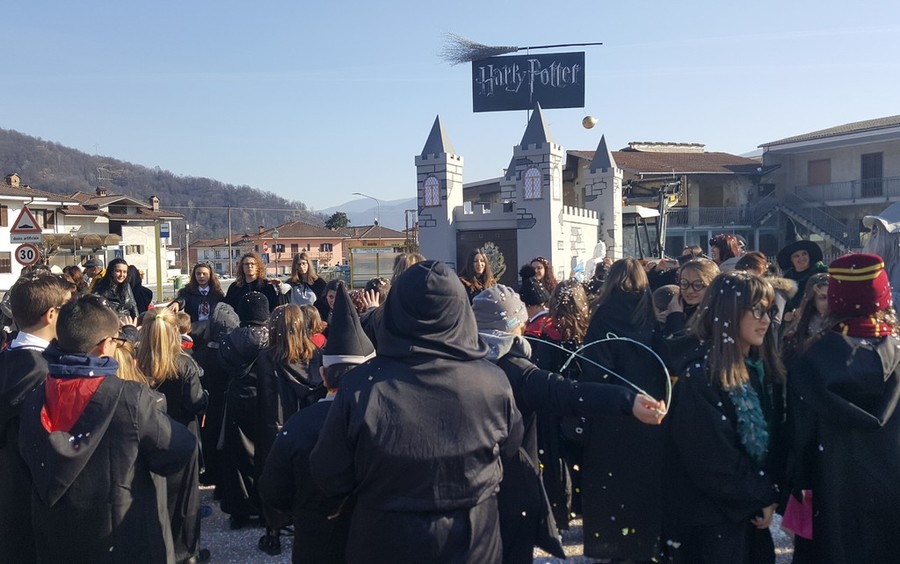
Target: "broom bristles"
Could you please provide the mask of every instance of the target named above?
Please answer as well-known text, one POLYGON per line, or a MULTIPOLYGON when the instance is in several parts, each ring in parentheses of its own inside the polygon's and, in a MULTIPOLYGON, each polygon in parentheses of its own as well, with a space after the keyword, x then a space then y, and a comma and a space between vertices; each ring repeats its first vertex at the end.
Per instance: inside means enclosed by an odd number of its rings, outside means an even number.
POLYGON ((446 33, 448 42, 445 46, 443 51, 440 56, 452 65, 475 61, 486 58, 515 52, 521 50, 517 47, 513 46, 490 46, 478 43, 453 33, 446 33))

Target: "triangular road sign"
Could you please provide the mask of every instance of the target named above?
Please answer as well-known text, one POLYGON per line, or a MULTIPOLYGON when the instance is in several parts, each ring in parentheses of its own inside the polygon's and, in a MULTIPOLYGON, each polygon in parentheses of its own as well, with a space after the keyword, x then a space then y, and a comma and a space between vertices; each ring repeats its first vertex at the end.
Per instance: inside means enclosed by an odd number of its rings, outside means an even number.
POLYGON ((42 233, 42 229, 38 225, 36 219, 27 206, 24 206, 10 230, 10 234, 38 234, 42 233))

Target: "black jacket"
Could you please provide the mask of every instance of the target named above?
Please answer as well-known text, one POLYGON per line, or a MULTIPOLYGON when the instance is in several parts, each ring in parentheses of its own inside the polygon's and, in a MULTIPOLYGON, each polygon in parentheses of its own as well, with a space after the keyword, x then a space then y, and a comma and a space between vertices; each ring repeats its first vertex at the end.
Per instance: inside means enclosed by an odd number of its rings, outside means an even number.
POLYGON ((109 285, 98 283, 93 293, 107 300, 111 308, 119 315, 127 315, 133 317, 137 317, 139 313, 136 301, 131 288, 127 282, 118 285, 111 281, 109 285))
POLYGON ((122 381, 114 376, 117 365, 113 359, 64 354, 49 367, 50 378, 28 395, 21 417, 20 449, 33 477, 32 510, 36 536, 49 541, 39 543, 37 548, 39 560, 50 562, 167 562, 172 548, 165 545, 163 529, 169 524, 160 522, 157 495, 151 473, 166 475, 176 472, 188 462, 196 448, 196 440, 185 427, 173 421, 156 405, 162 398, 140 383, 122 381), (95 388, 72 424, 54 411, 43 412, 56 402, 55 397, 73 398, 88 391, 95 388), (48 424, 58 428, 52 432, 45 428, 48 424))
MULTIPOLYGON (((584 455, 582 473, 583 517, 585 530, 592 532, 584 538, 585 554, 597 558, 647 561, 659 555, 662 520, 661 488, 663 437, 663 427, 646 425, 636 419, 598 413, 588 419, 584 436, 584 455)), ((655 318, 648 316, 635 321, 632 317, 638 306, 650 294, 617 292, 595 311, 585 338, 584 355, 604 368, 584 361, 584 382, 599 382, 631 390, 622 380, 607 374, 611 371, 625 378, 657 399, 665 399, 666 375, 661 364, 649 351, 629 341, 596 342, 610 335, 626 337, 652 348, 657 338, 655 318)))
POLYGON ((187 287, 179 290, 176 299, 181 310, 190 315, 192 322, 197 322, 201 305, 204 301, 209 304, 209 315, 211 316, 217 304, 224 300, 224 295, 213 293, 211 287, 208 294, 204 296, 196 290, 192 290, 187 287))
POLYGON ((291 417, 278 434, 271 448, 259 481, 259 492, 263 503, 277 510, 292 514, 295 529, 292 556, 292 563, 327 564, 344 562, 344 554, 352 512, 352 501, 345 496, 330 497, 313 481, 309 468, 309 459, 332 404, 332 396, 301 410, 291 417))
POLYGON ((31 348, 5 349, 0 355, 0 532, 0 562, 16 563, 34 562, 36 558, 35 540, 31 520, 31 478, 27 467, 19 452, 19 442, 20 414, 23 402, 31 390, 41 385, 47 374, 47 362, 42 351, 31 348))
POLYGON ((257 279, 251 282, 239 285, 236 281, 229 286, 224 299, 225 302, 237 310, 241 298, 248 293, 255 291, 263 294, 268 299, 270 312, 278 306, 280 301, 279 293, 275 290, 274 286, 264 279, 257 279))
POLYGON ((769 456, 762 466, 750 457, 737 431, 737 412, 727 392, 712 382, 703 360, 709 349, 705 346, 697 350, 685 373, 674 386, 672 404, 664 424, 666 435, 666 470, 664 493, 666 539, 674 562, 736 562, 748 564, 774 561, 774 548, 769 530, 757 530, 750 522, 762 509, 778 501, 777 466, 783 462, 776 456, 780 416, 777 396, 770 376, 763 385, 751 373, 751 382, 757 391, 769 431, 769 456), (760 393, 762 385, 769 389, 766 393, 760 393))

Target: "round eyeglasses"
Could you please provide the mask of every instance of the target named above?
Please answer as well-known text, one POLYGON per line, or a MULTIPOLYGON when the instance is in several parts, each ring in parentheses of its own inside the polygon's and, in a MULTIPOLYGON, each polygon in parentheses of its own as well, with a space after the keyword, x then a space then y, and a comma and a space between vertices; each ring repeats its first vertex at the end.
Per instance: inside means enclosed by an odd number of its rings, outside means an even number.
POLYGON ((777 315, 779 310, 777 305, 772 305, 767 308, 760 303, 758 303, 749 310, 754 318, 754 319, 758 320, 762 319, 764 315, 767 315, 770 320, 774 320, 777 315))
POLYGON ((689 282, 685 280, 681 280, 678 285, 681 289, 685 291, 690 289, 696 292, 700 292, 709 286, 701 280, 696 280, 689 282))

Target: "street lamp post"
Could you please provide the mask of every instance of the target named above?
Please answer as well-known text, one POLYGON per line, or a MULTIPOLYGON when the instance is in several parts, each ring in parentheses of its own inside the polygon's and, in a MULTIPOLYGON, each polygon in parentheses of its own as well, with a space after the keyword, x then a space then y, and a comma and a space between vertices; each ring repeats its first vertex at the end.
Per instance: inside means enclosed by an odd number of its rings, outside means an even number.
POLYGON ((185 266, 186 273, 190 273, 190 266, 189 245, 189 241, 191 230, 189 224, 186 224, 185 233, 185 257, 183 261, 182 261, 185 266))
POLYGON ((77 258, 77 238, 78 228, 72 227, 70 231, 73 241, 73 265, 78 265, 77 258))
POLYGON ((280 234, 277 228, 275 228, 272 233, 273 238, 274 242, 274 246, 273 250, 275 254, 275 275, 277 279, 279 272, 279 254, 278 239, 280 234))
POLYGON ((382 242, 380 223, 380 201, 375 197, 359 192, 355 192, 351 194, 375 200, 376 204, 375 226, 378 230, 378 243, 379 249, 376 253, 376 276, 380 276, 380 249, 382 242))

